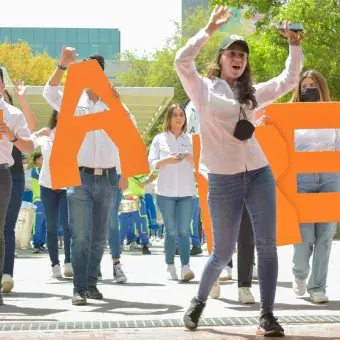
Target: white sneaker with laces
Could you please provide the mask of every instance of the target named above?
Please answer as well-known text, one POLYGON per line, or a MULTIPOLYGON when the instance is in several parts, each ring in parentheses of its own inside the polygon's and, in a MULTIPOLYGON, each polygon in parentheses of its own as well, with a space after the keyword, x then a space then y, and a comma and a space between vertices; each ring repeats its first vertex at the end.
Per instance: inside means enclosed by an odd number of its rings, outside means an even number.
POLYGON ((181 281, 183 282, 187 282, 195 278, 195 275, 193 271, 191 270, 189 265, 182 265, 181 270, 181 281))
POLYGON ((113 276, 114 280, 118 283, 123 283, 127 282, 127 278, 124 273, 122 269, 122 267, 120 263, 116 263, 118 264, 113 264, 113 276))
POLYGON ((178 281, 178 277, 177 272, 175 265, 176 264, 170 264, 169 266, 168 264, 167 271, 169 275, 169 280, 171 280, 178 281))
POLYGON ((65 263, 64 266, 64 276, 67 277, 73 277, 73 268, 71 263, 65 263))
POLYGON ((227 281, 232 279, 232 268, 230 266, 226 266, 222 271, 220 278, 220 281, 227 281))
POLYGON ((311 294, 311 298, 310 296, 312 302, 317 303, 327 303, 329 300, 327 296, 326 297, 325 293, 321 292, 315 292, 311 294))
POLYGON ((5 293, 10 293, 14 286, 14 282, 12 276, 8 274, 3 274, 1 282, 2 286, 2 292, 5 293))
POLYGON ((62 278, 62 274, 61 270, 60 265, 56 264, 58 265, 53 266, 52 269, 52 277, 55 278, 62 278))
POLYGON ((296 278, 295 278, 293 282, 293 289, 294 293, 298 296, 302 296, 305 295, 306 291, 306 280, 300 280, 296 278))
POLYGON ((218 299, 220 296, 220 287, 219 280, 215 282, 210 292, 209 296, 214 299, 218 299))
POLYGON ((255 299, 249 287, 242 287, 238 288, 238 301, 243 304, 253 304, 255 303, 255 299))

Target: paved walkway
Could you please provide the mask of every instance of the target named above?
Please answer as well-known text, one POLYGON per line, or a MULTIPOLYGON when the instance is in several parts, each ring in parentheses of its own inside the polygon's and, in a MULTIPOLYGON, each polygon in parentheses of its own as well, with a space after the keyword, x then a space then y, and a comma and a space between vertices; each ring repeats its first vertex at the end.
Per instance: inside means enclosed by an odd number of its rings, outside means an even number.
MULTIPOLYGON (((134 339, 133 334, 157 334, 156 326, 171 326, 178 325, 192 297, 196 294, 202 269, 207 259, 206 255, 192 258, 191 265, 197 277, 194 281, 186 284, 167 281, 163 254, 161 248, 151 248, 153 255, 123 254, 122 260, 129 282, 124 285, 118 285, 112 282, 112 267, 109 252, 104 255, 102 266, 103 279, 98 286, 105 299, 101 301, 90 300, 87 306, 77 307, 71 305, 72 279, 51 279, 51 269, 47 254, 34 254, 30 251, 20 251, 15 265, 15 288, 10 294, 3 294, 6 305, 0 308, 0 340, 7 328, 3 329, 1 325, 14 323, 18 325, 45 323, 65 323, 65 339, 67 339, 68 322, 91 322, 90 326, 79 326, 80 329, 97 328, 100 335, 91 336, 92 339, 119 339, 124 333, 129 334, 128 339, 134 339), (100 333, 104 322, 110 322, 107 327, 112 328, 112 322, 116 322, 117 327, 132 327, 124 330, 100 333), (131 330, 140 326, 148 329, 131 330), (109 337, 115 333, 118 337, 109 337), (92 324, 101 321, 100 325, 92 324)), ((340 319, 340 241, 334 241, 331 257, 328 284, 328 295, 331 301, 327 304, 319 305, 311 304, 307 296, 297 299, 291 290, 291 268, 292 246, 279 247, 279 278, 276 303, 276 314, 282 321, 290 323, 299 322, 336 322, 336 318, 340 319)), ((209 300, 203 317, 211 320, 205 324, 218 325, 221 318, 229 318, 224 325, 252 325, 250 334, 254 334, 255 321, 259 311, 259 303, 251 306, 240 305, 237 301, 237 281, 222 283, 221 296, 219 300, 209 300)), ((170 339, 176 332, 175 328, 163 328, 159 332, 170 339)), ((259 285, 254 282, 253 292, 259 302, 259 285)), ((235 339, 218 328, 222 333, 217 339, 235 339)), ((211 331, 206 331, 196 338, 210 339, 211 331)), ((56 333, 46 333, 45 339, 57 338, 56 333)), ((184 339, 194 336, 178 330, 184 339)), ((78 333, 79 339, 87 339, 85 333, 78 333)), ((21 332, 10 332, 14 336, 20 336, 21 332)), ((29 328, 31 333, 37 328, 29 328)), ((179 265, 178 256, 175 261, 179 265)), ((334 327, 329 324, 324 327, 334 327)), ((13 339, 8 335, 7 340, 13 339)))

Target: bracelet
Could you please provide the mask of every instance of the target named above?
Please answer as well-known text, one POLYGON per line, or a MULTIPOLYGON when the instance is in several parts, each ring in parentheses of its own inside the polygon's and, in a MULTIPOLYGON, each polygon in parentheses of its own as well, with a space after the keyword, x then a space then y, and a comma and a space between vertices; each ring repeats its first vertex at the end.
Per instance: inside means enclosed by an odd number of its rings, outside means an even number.
POLYGON ((9 141, 14 144, 15 143, 18 141, 18 137, 15 133, 15 138, 12 140, 9 141))
POLYGON ((67 70, 67 67, 65 67, 61 65, 58 63, 57 66, 58 68, 64 71, 67 70))

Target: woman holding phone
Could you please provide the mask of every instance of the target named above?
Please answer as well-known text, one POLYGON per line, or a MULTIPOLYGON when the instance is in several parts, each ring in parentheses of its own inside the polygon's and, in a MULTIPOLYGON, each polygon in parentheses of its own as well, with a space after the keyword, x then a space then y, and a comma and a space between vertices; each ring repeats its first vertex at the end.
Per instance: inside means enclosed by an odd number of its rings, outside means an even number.
POLYGON ((164 244, 165 252, 165 258, 170 279, 178 280, 177 270, 174 262, 176 250, 176 236, 178 236, 178 245, 181 264, 181 270, 180 281, 187 282, 192 280, 195 276, 189 265, 190 255, 190 242, 191 222, 194 210, 194 198, 196 195, 196 188, 193 163, 193 150, 191 136, 186 133, 187 127, 187 121, 184 109, 178 104, 172 104, 167 111, 164 127, 164 132, 156 136, 152 143, 149 154, 149 159, 150 167, 159 171, 157 190, 157 204, 162 215, 165 228, 165 240, 164 244))

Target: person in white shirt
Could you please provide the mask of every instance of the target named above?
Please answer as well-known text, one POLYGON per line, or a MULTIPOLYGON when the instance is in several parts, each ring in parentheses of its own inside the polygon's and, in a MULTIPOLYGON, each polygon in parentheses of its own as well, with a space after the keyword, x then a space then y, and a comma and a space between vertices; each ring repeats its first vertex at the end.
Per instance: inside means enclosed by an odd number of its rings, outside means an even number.
POLYGON ((40 147, 42 153, 43 161, 39 177, 40 193, 40 197, 43 208, 43 213, 45 216, 47 232, 47 248, 51 262, 52 272, 52 277, 57 278, 63 277, 61 270, 59 258, 58 237, 58 232, 59 224, 62 225, 64 233, 64 249, 65 253, 64 268, 64 277, 73 277, 73 271, 71 261, 71 253, 70 248, 71 234, 68 221, 68 204, 66 192, 66 188, 64 189, 53 190, 52 188, 49 162, 53 145, 57 123, 58 111, 53 110, 47 127, 43 128, 32 134, 31 138, 34 142, 36 147, 40 147))
POLYGON ((159 175, 157 185, 157 204, 162 215, 165 229, 165 239, 164 243, 165 253, 165 259, 168 272, 172 280, 179 280, 174 262, 176 250, 176 234, 178 237, 178 245, 181 264, 181 281, 187 282, 194 278, 194 273, 190 268, 190 228, 194 210, 194 198, 196 195, 196 188, 195 179, 193 171, 193 148, 190 134, 186 134, 187 124, 186 116, 183 108, 178 104, 173 104, 169 108, 166 114, 164 128, 164 132, 156 136, 153 140, 150 148, 149 157, 150 166, 152 170, 159 169, 159 175))
MULTIPOLYGON (((3 93, 4 87, 2 69, 0 72, 0 110, 2 110, 3 119, 0 120, 0 132, 1 136, 0 143, 0 283, 2 280, 4 261, 4 229, 6 214, 11 194, 12 182, 11 178, 10 167, 15 163, 12 155, 13 144, 21 151, 31 154, 34 147, 33 142, 30 138, 30 131, 27 125, 24 114, 18 109, 4 101, 3 93)), ((1 295, 1 282, 0 284, 0 306, 3 302, 1 295)))
MULTIPOLYGON (((87 298, 94 299, 102 299, 103 295, 97 290, 98 272, 107 241, 109 218, 113 208, 118 186, 124 191, 127 187, 127 180, 122 177, 118 180, 117 174, 121 174, 118 148, 103 129, 87 133, 78 154, 78 162, 81 181, 81 185, 67 188, 67 195, 69 211, 69 225, 72 236, 72 252, 73 280, 74 286, 72 304, 77 305, 87 305, 87 298)), ((43 96, 55 110, 59 112, 63 96, 59 88, 61 79, 68 66, 76 60, 75 49, 65 46, 62 51, 58 66, 44 89, 43 96)), ((96 94, 90 89, 84 89, 74 115, 86 115, 107 110, 106 106, 96 94)), ((96 60, 104 71, 104 58, 100 56, 91 56, 87 59, 96 60)), ((72 141, 70 136, 70 144, 72 141)))
MULTIPOLYGON (((300 224, 300 228, 302 239, 302 243, 294 245, 293 266, 294 281, 293 282, 293 290, 297 296, 304 296, 307 290, 313 303, 324 303, 328 301, 326 289, 329 259, 333 239, 337 223, 335 222, 329 222, 327 223, 306 223, 300 224), (313 254, 312 266, 310 268, 310 259, 313 254), (305 283, 309 275, 308 285, 305 283)), ((296 151, 340 151, 340 129, 309 129, 307 130, 295 130, 295 143, 296 151)), ((327 84, 323 76, 318 72, 314 70, 310 70, 305 72, 301 75, 299 85, 296 89, 293 95, 292 102, 326 102, 331 100, 327 84)), ((340 173, 312 173, 310 174, 298 174, 297 181, 298 193, 306 193, 340 192, 340 173)))
POLYGON ((214 246, 213 252, 203 272, 198 294, 192 301, 184 317, 184 324, 189 329, 195 329, 205 306, 210 290, 232 257, 237 240, 243 208, 245 203, 255 230, 261 299, 261 311, 257 335, 284 336, 284 330, 273 315, 278 269, 276 241, 276 199, 274 178, 265 155, 254 135, 255 109, 273 102, 296 87, 298 83, 303 59, 299 35, 288 30, 286 22, 281 34, 289 39, 289 54, 284 71, 279 76, 264 83, 253 86, 251 79, 251 71, 248 58, 249 47, 244 38, 234 35, 225 38, 220 45, 216 58, 208 72, 208 77, 201 77, 196 70, 195 59, 201 48, 211 35, 229 20, 232 15, 224 5, 214 9, 207 25, 188 41, 185 46, 178 51, 175 60, 176 71, 188 96, 193 102, 197 111, 200 125, 201 151, 200 167, 208 171, 209 193, 209 205, 212 223, 214 246))

